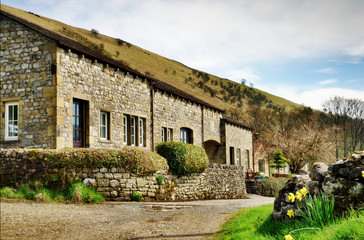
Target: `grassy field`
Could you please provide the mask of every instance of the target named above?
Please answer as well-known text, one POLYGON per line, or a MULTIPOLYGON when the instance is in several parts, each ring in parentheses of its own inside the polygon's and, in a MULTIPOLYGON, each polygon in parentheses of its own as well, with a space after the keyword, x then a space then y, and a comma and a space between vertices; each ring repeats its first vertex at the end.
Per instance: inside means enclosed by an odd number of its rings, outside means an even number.
MULTIPOLYGON (((208 103, 221 109, 237 108, 239 102, 235 100, 231 101, 224 100, 228 95, 230 99, 234 99, 234 95, 229 95, 221 86, 225 86, 229 85, 229 88, 235 88, 240 86, 242 89, 250 87, 216 76, 195 70, 183 64, 143 49, 120 39, 109 37, 102 34, 102 29, 97 29, 101 32, 93 35, 92 31, 74 27, 58 21, 14 8, 3 5, 1 5, 1 10, 17 16, 51 31, 79 42, 95 51, 99 51, 106 56, 120 62, 136 71, 146 74, 165 82, 190 94, 208 103), (199 87, 198 83, 204 80, 201 76, 206 74, 208 75, 208 81, 205 80, 203 84, 207 87, 216 91, 216 95, 212 96, 209 92, 199 87), (195 73, 201 73, 200 77, 195 73)), ((267 99, 278 105, 284 106, 288 109, 298 105, 285 99, 262 91, 258 89, 253 89, 258 93, 265 95, 267 99)), ((249 98, 244 98, 240 100, 243 109, 248 105, 249 98)))
POLYGON ((290 233, 294 240, 334 240, 341 239, 364 240, 364 211, 352 212, 348 217, 342 218, 336 218, 334 222, 321 228, 316 226, 311 226, 299 221, 285 223, 271 222, 270 215, 273 210, 273 204, 253 208, 244 209, 235 214, 233 218, 222 226, 220 232, 216 235, 216 239, 224 240, 243 239, 255 240, 272 239, 283 240, 290 233))

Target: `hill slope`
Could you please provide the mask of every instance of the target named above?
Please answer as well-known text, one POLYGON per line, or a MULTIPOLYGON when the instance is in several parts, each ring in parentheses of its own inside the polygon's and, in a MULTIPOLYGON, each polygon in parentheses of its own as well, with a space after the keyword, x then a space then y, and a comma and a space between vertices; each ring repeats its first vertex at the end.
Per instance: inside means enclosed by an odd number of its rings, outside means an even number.
POLYGON ((58 21, 4 5, 1 5, 1 10, 38 25, 41 27, 76 41, 86 46, 95 51, 97 51, 108 57, 120 62, 134 70, 151 76, 167 83, 202 100, 221 109, 239 108, 246 109, 247 104, 256 104, 268 107, 282 106, 289 108, 298 105, 290 101, 244 85, 203 72, 188 67, 178 62, 143 49, 122 40, 113 38, 100 34, 95 30, 91 31, 71 26, 58 21))

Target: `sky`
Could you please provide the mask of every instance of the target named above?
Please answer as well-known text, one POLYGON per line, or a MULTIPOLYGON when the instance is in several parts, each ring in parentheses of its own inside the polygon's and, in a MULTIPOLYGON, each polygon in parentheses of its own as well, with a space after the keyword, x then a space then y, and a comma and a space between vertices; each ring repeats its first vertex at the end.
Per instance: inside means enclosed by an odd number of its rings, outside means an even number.
POLYGON ((102 34, 121 39, 145 49, 182 63, 190 67, 238 82, 245 78, 247 84, 267 92, 316 109, 322 109, 322 104, 334 96, 364 99, 364 0, 195 0, 24 0, 0 0, 4 4, 54 19, 70 25, 87 29, 96 29, 102 34))

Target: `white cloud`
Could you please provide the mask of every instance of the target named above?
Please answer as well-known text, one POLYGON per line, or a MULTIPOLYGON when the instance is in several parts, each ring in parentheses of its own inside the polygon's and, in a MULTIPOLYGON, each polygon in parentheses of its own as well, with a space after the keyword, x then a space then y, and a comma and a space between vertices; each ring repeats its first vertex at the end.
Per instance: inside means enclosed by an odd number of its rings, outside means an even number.
POLYGON ((260 77, 256 74, 253 68, 249 67, 245 67, 242 69, 235 69, 228 72, 227 73, 227 78, 229 79, 240 83, 242 79, 245 79, 247 81, 246 84, 251 83, 255 84, 259 81, 260 77))
POLYGON ((307 90, 302 91, 302 87, 296 86, 290 86, 286 85, 278 86, 273 86, 275 85, 270 86, 264 85, 266 86, 258 86, 258 88, 273 94, 284 98, 296 103, 306 105, 304 106, 309 106, 314 109, 322 110, 322 104, 329 99, 334 96, 342 96, 348 98, 355 98, 360 99, 364 101, 364 91, 356 90, 341 88, 319 88, 307 90))
POLYGON ((336 72, 335 69, 334 69, 330 67, 326 67, 328 68, 323 68, 316 70, 316 72, 323 73, 331 74, 336 72))
POLYGON ((320 86, 321 85, 327 85, 332 84, 337 82, 337 79, 328 79, 318 82, 320 86))

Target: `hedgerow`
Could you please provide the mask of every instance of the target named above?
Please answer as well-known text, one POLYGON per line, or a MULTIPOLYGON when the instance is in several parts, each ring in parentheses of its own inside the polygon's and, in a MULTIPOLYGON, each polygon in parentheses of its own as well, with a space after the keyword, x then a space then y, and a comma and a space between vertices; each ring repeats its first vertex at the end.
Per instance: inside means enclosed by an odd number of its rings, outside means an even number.
POLYGON ((88 148, 53 150, 30 150, 32 159, 43 159, 49 163, 53 167, 61 169, 95 168, 99 168, 103 167, 108 168, 122 168, 127 172, 143 175, 154 173, 159 170, 169 169, 166 159, 155 153, 144 150, 134 147, 125 147, 118 149, 92 149, 88 148))
POLYGON ((168 164, 169 166, 169 170, 175 175, 180 176, 184 176, 189 175, 193 173, 200 173, 204 171, 207 167, 209 163, 207 155, 204 149, 200 147, 194 145, 178 142, 165 142, 157 145, 156 148, 157 153, 167 159, 168 164))

